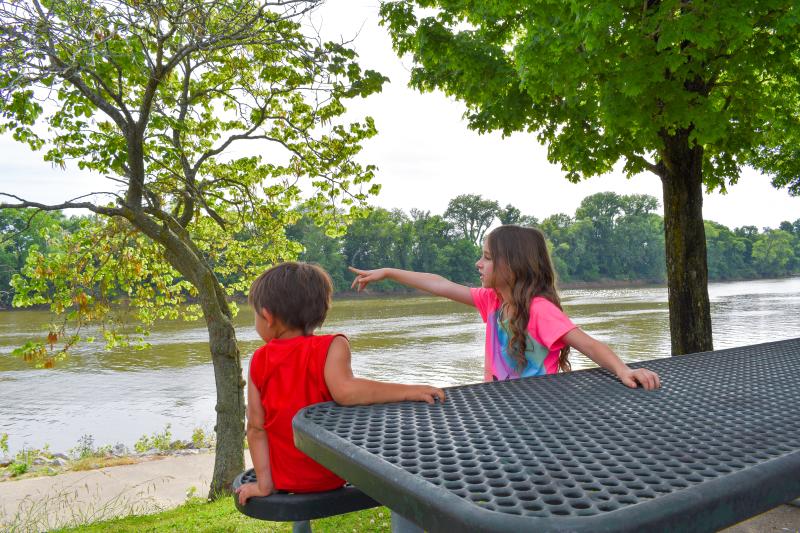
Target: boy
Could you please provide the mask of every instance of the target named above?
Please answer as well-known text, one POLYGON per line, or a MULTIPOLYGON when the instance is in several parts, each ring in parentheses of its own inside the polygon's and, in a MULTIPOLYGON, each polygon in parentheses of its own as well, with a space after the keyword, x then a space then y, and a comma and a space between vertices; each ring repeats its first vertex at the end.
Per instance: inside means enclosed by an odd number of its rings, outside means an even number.
POLYGON ((258 277, 251 286, 248 300, 255 312, 255 328, 266 344, 254 352, 250 365, 247 397, 247 439, 258 482, 241 485, 238 491, 239 502, 243 504, 252 496, 266 496, 277 490, 292 492, 316 492, 336 489, 346 482, 307 456, 294 447, 291 421, 298 410, 309 405, 332 400, 342 405, 354 405, 406 401, 444 401, 444 393, 441 389, 425 385, 407 385, 386 383, 353 377, 351 366, 351 353, 347 338, 342 335, 313 335, 314 330, 323 323, 331 303, 332 285, 328 274, 320 267, 304 263, 286 262, 269 269, 258 277))

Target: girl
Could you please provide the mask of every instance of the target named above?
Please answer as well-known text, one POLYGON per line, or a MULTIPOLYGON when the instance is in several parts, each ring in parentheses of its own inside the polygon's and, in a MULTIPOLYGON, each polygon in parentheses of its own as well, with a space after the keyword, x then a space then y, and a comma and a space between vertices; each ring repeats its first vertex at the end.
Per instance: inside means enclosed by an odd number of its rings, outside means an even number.
POLYGON ((513 379, 570 370, 569 351, 572 346, 586 355, 600 366, 612 372, 626 385, 632 388, 640 386, 650 391, 661 386, 657 373, 642 368, 631 369, 605 344, 593 338, 574 325, 562 310, 555 286, 555 276, 543 233, 539 229, 508 225, 495 228, 485 239, 482 256, 477 262, 482 288, 469 288, 450 281, 438 275, 385 268, 374 270, 361 270, 349 267, 356 275, 352 287, 360 291, 371 282, 387 279, 465 304, 477 307, 486 325, 485 368, 484 377, 485 381, 513 379))

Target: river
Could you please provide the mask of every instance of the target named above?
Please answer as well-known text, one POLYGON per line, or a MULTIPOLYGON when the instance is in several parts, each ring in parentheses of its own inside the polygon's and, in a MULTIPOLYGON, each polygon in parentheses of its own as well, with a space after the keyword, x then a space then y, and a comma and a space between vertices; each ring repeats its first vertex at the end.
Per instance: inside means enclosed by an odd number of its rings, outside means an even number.
MULTIPOLYGON (((169 422, 174 438, 188 439, 196 426, 209 430, 213 427, 215 395, 213 373, 207 346, 207 333, 203 322, 165 322, 158 324, 149 338, 150 348, 104 351, 101 343, 80 345, 53 369, 33 369, 9 352, 34 337, 45 335, 50 316, 46 311, 19 311, 0 312, 0 434, 8 433, 11 451, 48 444, 53 451, 68 451, 84 435, 91 435, 97 445, 122 443, 130 447, 142 435, 162 431, 169 422)), ((343 332, 351 338, 354 370, 357 375, 377 379, 447 386, 482 380, 483 325, 477 312, 470 307, 432 297, 336 299, 322 332, 343 332)), ((669 355, 668 313, 665 287, 562 290, 563 305, 571 318, 587 332, 610 345, 626 362, 642 361, 669 355)), ((715 349, 800 336, 800 278, 778 279, 710 284, 715 349)), ((260 344, 252 325, 252 312, 244 306, 235 320, 245 367, 253 350, 260 344)), ((572 355, 573 369, 591 367, 593 363, 576 352, 572 355)))

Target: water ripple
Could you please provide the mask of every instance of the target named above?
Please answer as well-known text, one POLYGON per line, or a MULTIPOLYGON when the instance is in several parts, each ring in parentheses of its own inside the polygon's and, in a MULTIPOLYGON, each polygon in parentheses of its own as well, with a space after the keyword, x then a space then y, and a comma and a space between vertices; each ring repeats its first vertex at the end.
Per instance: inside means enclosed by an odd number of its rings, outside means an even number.
MULTIPOLYGON (((101 342, 77 346, 57 369, 35 370, 9 352, 32 337, 41 338, 50 319, 48 313, 39 311, 0 312, 0 433, 8 433, 11 450, 50 443, 53 450, 66 450, 75 445, 82 434, 92 434, 97 444, 125 443, 130 447, 140 435, 161 431, 170 422, 175 438, 189 438, 194 427, 212 428, 214 420, 215 389, 206 328, 202 323, 163 322, 148 336, 149 348, 105 351, 101 342)), ((347 333, 352 345, 354 373, 368 378, 410 383, 427 383, 449 386, 482 380, 484 326, 478 314, 470 307, 432 297, 337 300, 321 333, 347 333)), ((624 289, 563 291, 564 308, 576 324, 612 347, 625 361, 641 361, 669 355, 670 347, 666 290, 662 286, 624 289)), ((800 278, 723 283, 709 285, 715 345, 718 349, 798 336, 800 329, 800 278)), ((236 318, 236 328, 245 374, 250 355, 261 343, 252 326, 252 313, 244 308, 236 318)), ((575 352, 571 358, 574 369, 593 367, 592 361, 575 352)))

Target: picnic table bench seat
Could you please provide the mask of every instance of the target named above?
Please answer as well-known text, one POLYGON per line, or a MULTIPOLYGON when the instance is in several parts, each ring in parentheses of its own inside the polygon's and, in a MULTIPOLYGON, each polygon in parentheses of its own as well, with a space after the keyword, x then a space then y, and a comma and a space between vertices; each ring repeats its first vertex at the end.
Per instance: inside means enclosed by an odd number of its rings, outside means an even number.
MULTIPOLYGON (((381 505, 352 485, 348 485, 336 490, 314 493, 292 493, 278 492, 265 497, 251 497, 245 505, 241 505, 236 494, 233 495, 236 507, 242 513, 253 518, 264 520, 283 522, 294 522, 293 531, 297 533, 311 531, 310 520, 342 514, 375 507, 381 505)), ((243 484, 256 481, 256 474, 253 468, 238 475, 233 484, 234 491, 243 484)))

